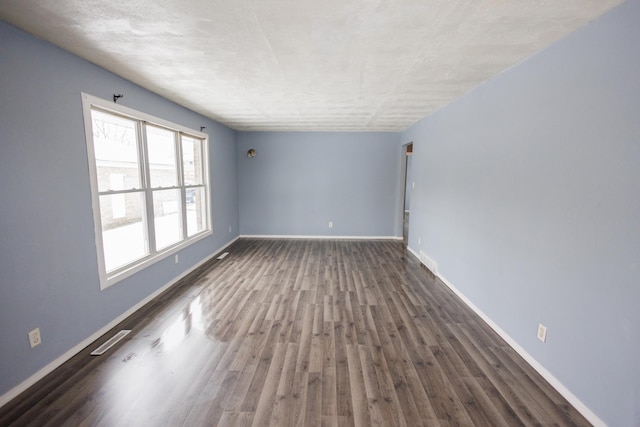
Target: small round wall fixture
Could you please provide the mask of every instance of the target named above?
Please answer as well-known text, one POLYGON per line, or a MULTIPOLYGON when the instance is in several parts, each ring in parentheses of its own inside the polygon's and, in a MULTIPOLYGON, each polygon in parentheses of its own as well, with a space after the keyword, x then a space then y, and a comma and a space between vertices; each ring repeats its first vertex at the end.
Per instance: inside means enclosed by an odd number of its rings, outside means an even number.
POLYGON ((250 158, 251 158, 255 157, 257 153, 255 149, 249 149, 247 153, 247 157, 250 158))

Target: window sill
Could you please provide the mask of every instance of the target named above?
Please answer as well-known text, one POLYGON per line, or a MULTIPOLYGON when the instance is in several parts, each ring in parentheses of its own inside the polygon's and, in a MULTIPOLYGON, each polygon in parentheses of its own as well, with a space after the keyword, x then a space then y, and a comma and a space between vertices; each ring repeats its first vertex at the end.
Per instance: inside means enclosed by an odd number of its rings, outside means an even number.
POLYGON ((100 287, 102 291, 133 275, 155 264, 203 239, 212 235, 212 231, 208 230, 170 247, 163 251, 142 259, 138 262, 114 273, 108 274, 102 274, 100 280, 100 287))

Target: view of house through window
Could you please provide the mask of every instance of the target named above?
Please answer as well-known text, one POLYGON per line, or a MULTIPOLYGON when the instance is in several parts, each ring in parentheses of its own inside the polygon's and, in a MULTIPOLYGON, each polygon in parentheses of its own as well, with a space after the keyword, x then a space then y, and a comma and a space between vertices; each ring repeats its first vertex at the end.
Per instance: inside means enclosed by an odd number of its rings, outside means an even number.
POLYGON ((89 111, 91 123, 91 134, 88 138, 91 170, 95 173, 94 208, 96 195, 99 215, 93 215, 100 223, 97 241, 101 243, 103 265, 107 280, 123 271, 144 263, 210 230, 207 174, 205 158, 207 140, 196 131, 187 132, 131 115, 128 109, 126 115, 92 103, 84 108, 89 111))

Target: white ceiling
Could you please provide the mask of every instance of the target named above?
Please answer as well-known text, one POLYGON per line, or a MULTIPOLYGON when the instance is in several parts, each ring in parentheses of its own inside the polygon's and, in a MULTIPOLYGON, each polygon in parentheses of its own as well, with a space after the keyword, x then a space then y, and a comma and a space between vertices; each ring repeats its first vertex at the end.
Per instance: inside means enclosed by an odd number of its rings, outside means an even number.
POLYGON ((537 52, 619 4, 620 0, 222 0, 0 0, 0 18, 182 105, 238 130, 402 130, 471 90, 479 84, 537 52))

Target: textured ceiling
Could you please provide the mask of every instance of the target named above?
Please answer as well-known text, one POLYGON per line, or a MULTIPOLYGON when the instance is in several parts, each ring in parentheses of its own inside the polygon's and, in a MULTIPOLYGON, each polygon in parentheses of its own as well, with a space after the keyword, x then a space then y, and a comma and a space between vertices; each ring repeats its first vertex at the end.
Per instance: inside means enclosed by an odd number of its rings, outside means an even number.
POLYGON ((395 1, 375 0, 63 0, 0 0, 0 18, 178 103, 239 130, 402 130, 497 74, 547 46, 619 4, 623 0, 433 0, 395 1))

